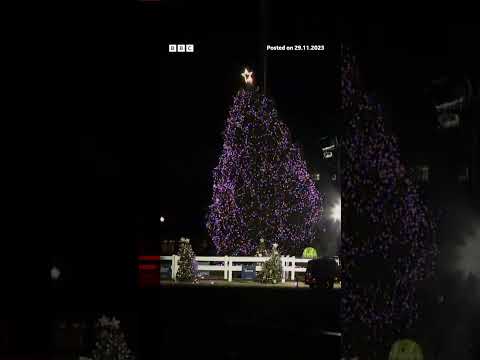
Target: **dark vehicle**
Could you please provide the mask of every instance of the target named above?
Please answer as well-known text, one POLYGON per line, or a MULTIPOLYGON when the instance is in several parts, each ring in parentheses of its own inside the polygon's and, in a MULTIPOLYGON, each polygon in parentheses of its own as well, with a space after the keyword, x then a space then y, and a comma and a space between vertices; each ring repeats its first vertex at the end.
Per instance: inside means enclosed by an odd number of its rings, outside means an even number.
POLYGON ((308 262, 306 271, 305 276, 305 283, 309 285, 312 288, 334 289, 334 282, 339 280, 339 264, 335 258, 327 257, 323 257, 325 258, 314 259, 308 262))

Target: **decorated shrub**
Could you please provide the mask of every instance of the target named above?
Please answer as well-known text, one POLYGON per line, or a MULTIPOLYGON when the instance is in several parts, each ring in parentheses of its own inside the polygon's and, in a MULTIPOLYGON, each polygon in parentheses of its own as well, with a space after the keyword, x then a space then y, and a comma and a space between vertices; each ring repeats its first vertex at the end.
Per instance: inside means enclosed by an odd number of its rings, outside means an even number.
POLYGON ((421 347, 415 342, 411 340, 407 339, 403 339, 395 342, 392 346, 389 356, 388 360, 423 360, 423 353, 421 347))
POLYGON ((196 274, 195 253, 194 253, 188 238, 181 238, 180 242, 179 255, 180 256, 179 265, 176 276, 177 280, 182 281, 192 281, 196 280, 196 274))
POLYGON ((96 338, 95 347, 92 354, 93 360, 134 360, 135 358, 128 346, 126 342, 124 334, 120 327, 120 322, 114 318, 110 319, 104 316, 98 320, 96 324, 96 338))
POLYGON ((280 255, 277 249, 278 244, 274 244, 271 252, 270 257, 263 265, 263 269, 260 273, 259 278, 260 281, 266 283, 276 283, 281 281, 282 277, 282 267, 280 255))
POLYGON ((304 249, 302 256, 304 258, 311 259, 315 259, 318 257, 316 249, 312 247, 308 247, 304 249))
POLYGON ((262 257, 264 256, 268 256, 268 251, 266 243, 264 239, 262 237, 259 242, 259 246, 257 247, 256 256, 262 257))

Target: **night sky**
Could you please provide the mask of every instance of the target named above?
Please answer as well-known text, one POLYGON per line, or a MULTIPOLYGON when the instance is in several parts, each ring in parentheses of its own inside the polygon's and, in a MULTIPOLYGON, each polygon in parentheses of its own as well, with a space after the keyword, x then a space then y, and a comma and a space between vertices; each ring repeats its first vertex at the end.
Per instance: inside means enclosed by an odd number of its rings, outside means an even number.
MULTIPOLYGON (((172 237, 189 236, 194 242, 200 237, 206 237, 205 218, 211 198, 212 183, 211 174, 217 163, 222 145, 221 133, 234 95, 242 85, 240 74, 246 65, 255 71, 262 66, 259 61, 260 45, 258 4, 251 9, 248 15, 241 11, 224 11, 228 16, 217 17, 200 7, 183 11, 180 20, 178 9, 147 16, 145 33, 152 45, 146 58, 157 64, 160 77, 159 88, 160 147, 161 151, 160 208, 167 220, 160 236, 172 237), (194 43, 196 48, 194 54, 170 54, 164 51, 169 43, 194 43), (205 19, 197 14, 207 14, 205 19)), ((320 159, 319 144, 320 134, 332 132, 331 125, 335 123, 335 108, 336 94, 325 90, 337 87, 334 60, 337 53, 319 54, 282 56, 277 53, 268 60, 268 89, 275 101, 282 117, 291 129, 294 140, 301 143, 313 166, 317 166, 320 159), (326 104, 320 107, 319 98, 324 98, 326 104)), ((291 30, 286 29, 283 23, 272 17, 269 39, 272 44, 298 41, 298 35, 293 29, 304 24, 293 24, 291 30)), ((320 33, 320 44, 337 44, 328 41, 328 32, 320 33)), ((301 43, 318 43, 318 38, 309 34, 301 43)), ((272 9, 272 14, 285 9, 272 9)), ((261 71, 259 81, 263 83, 261 71)))
MULTIPOLYGON (((394 127, 404 145, 405 158, 411 152, 428 149, 436 125, 429 96, 425 92, 433 79, 450 74, 462 64, 462 69, 471 70, 476 61, 471 57, 471 45, 476 33, 473 26, 446 26, 439 20, 438 25, 427 25, 414 18, 407 28, 396 23, 387 25, 351 23, 347 19, 323 20, 313 8, 297 6, 293 9, 279 4, 269 4, 267 44, 326 44, 326 52, 292 54, 269 52, 267 90, 274 100, 282 118, 290 128, 294 140, 301 145, 310 169, 321 169, 320 137, 341 134, 341 123, 338 108, 338 64, 340 39, 344 39, 358 52, 368 86, 385 105, 394 127)), ((147 44, 145 60, 150 72, 145 75, 160 79, 153 83, 153 92, 158 91, 158 101, 151 106, 158 106, 160 125, 161 170, 160 188, 160 211, 168 219, 161 231, 161 238, 191 237, 193 241, 206 237, 205 217, 211 198, 211 171, 216 166, 222 143, 221 134, 232 98, 241 85, 240 73, 245 65, 258 72, 259 83, 263 85, 262 64, 259 54, 261 40, 260 5, 246 3, 243 11, 230 8, 211 8, 201 5, 186 7, 146 7, 145 26, 144 32, 147 44), (195 43, 196 54, 170 54, 164 50, 168 43, 195 43)))

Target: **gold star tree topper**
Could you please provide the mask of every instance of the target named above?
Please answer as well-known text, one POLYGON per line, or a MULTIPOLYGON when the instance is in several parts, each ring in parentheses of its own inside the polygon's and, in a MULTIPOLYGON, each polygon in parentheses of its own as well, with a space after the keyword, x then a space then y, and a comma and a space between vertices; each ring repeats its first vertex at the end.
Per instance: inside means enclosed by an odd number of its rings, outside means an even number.
POLYGON ((253 73, 251 70, 250 73, 246 67, 244 71, 241 75, 243 77, 246 84, 253 84, 253 73))

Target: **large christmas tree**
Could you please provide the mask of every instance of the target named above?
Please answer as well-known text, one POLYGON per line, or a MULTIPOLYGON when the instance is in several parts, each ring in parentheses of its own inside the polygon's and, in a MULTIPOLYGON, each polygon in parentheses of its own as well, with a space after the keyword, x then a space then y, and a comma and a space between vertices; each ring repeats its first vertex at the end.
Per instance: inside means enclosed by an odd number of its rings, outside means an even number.
POLYGON ((342 149, 342 242, 340 252, 342 260, 342 287, 343 291, 341 319, 343 328, 344 356, 359 355, 370 359, 383 358, 393 338, 412 326, 417 316, 416 292, 420 282, 432 274, 437 253, 435 238, 435 227, 428 210, 422 201, 412 176, 401 162, 397 140, 385 129, 383 110, 368 97, 359 80, 355 59, 343 48, 342 79, 342 106, 347 121, 342 149))
POLYGON ((314 225, 320 220, 322 213, 322 198, 316 189, 298 147, 292 143, 289 131, 284 123, 279 119, 271 99, 263 95, 251 85, 246 85, 235 97, 226 124, 223 148, 218 164, 213 173, 213 199, 209 210, 207 226, 211 237, 219 254, 236 255, 254 255, 261 237, 265 240, 268 249, 274 243, 278 244, 280 253, 301 255, 300 251, 313 240, 315 233, 314 225))

